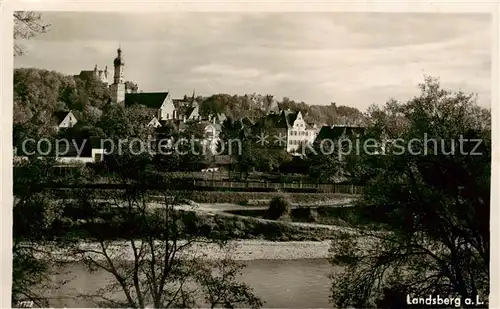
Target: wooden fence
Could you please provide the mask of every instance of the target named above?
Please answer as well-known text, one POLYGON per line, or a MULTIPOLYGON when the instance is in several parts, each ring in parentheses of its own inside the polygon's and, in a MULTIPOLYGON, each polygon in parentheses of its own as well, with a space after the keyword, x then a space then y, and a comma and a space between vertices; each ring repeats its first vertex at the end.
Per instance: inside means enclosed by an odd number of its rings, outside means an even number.
POLYGON ((278 190, 283 189, 309 189, 316 190, 321 192, 330 193, 359 194, 363 193, 363 187, 345 184, 330 184, 308 183, 284 183, 262 182, 248 182, 226 181, 193 180, 193 187, 203 187, 226 188, 251 188, 249 189, 261 188, 278 190))
MULTIPOLYGON (((259 181, 241 181, 219 180, 208 180, 189 178, 170 178, 164 175, 158 174, 150 176, 147 182, 149 186, 161 188, 167 186, 173 189, 186 190, 217 190, 240 191, 263 191, 267 192, 281 190, 291 192, 315 192, 328 193, 351 194, 362 194, 365 187, 348 184, 317 183, 297 182, 281 182, 259 181)), ((86 185, 86 187, 106 188, 110 189, 120 187, 120 183, 115 183, 110 179, 102 179, 86 185)), ((53 187, 72 187, 61 183, 49 184, 53 187)))
POLYGON ((228 189, 239 190, 237 191, 248 189, 254 191, 261 189, 264 191, 283 190, 314 191, 319 192, 330 193, 353 194, 361 194, 363 191, 363 187, 347 184, 332 184, 310 183, 294 182, 296 183, 283 182, 279 182, 235 181, 208 180, 192 179, 183 179, 175 180, 171 179, 168 181, 162 177, 158 177, 157 181, 164 183, 169 182, 176 185, 194 189, 199 188, 228 189))

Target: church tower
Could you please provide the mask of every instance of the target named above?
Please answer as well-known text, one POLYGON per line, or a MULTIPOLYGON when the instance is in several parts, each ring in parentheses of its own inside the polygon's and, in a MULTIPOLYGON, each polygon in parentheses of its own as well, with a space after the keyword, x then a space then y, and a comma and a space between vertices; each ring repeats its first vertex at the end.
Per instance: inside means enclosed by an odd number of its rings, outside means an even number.
POLYGON ((125 86, 123 78, 123 73, 124 63, 122 55, 122 51, 119 47, 117 51, 117 56, 114 60, 114 81, 110 88, 111 89, 112 103, 115 104, 124 104, 125 96, 125 86))

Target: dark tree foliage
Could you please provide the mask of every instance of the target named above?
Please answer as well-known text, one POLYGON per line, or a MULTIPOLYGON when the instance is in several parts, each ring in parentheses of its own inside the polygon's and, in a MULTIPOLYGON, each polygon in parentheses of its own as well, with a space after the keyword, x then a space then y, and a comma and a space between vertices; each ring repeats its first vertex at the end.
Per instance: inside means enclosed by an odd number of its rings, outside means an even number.
MULTIPOLYGON (((235 119, 240 119, 244 117, 254 118, 258 118, 264 115, 273 99, 273 95, 247 94, 242 96, 225 94, 216 94, 209 97, 201 98, 200 111, 202 116, 214 115, 222 113, 235 119)), ((334 103, 330 105, 310 105, 303 102, 296 102, 286 97, 278 104, 279 108, 286 110, 299 111, 303 114, 306 121, 320 125, 344 124, 355 125, 362 125, 365 121, 365 116, 356 108, 344 106, 338 106, 334 103)))
POLYGON ((14 164, 13 181, 14 204, 13 209, 13 242, 12 253, 13 257, 12 278, 12 307, 18 306, 18 301, 32 301, 38 307, 48 307, 48 298, 43 294, 44 289, 50 290, 55 288, 52 284, 59 285, 63 282, 51 282, 50 259, 46 259, 48 252, 41 247, 44 242, 52 240, 47 238, 54 223, 61 218, 62 208, 55 200, 55 194, 44 186, 48 182, 71 184, 82 181, 88 176, 83 168, 74 168, 71 174, 61 175, 54 172, 54 161, 34 159, 30 161, 22 161, 14 164))
POLYGON ((489 111, 477 106, 473 95, 443 90, 436 79, 428 78, 421 86, 421 95, 401 104, 391 99, 384 108, 371 107, 369 132, 383 141, 393 140, 377 156, 361 155, 358 173, 367 175, 369 180, 359 204, 371 208, 389 227, 387 232, 377 232, 361 229, 355 234, 345 235, 332 244, 332 264, 343 267, 343 271, 333 277, 332 298, 337 307, 357 307, 404 308, 408 306, 397 307, 406 295, 417 297, 426 297, 430 295, 470 297, 475 300, 478 295, 486 301, 489 291, 489 267, 490 259, 489 216, 491 141, 489 111), (400 137, 406 146, 410 140, 414 139, 422 143, 414 143, 413 152, 395 153, 402 150, 395 144, 400 137), (460 149, 460 138, 470 140, 460 149), (427 143, 427 155, 424 140, 437 140, 437 147, 432 141, 427 143), (479 140, 480 145, 474 150, 479 140))
POLYGON ((128 92, 133 93, 137 93, 139 89, 138 85, 135 83, 131 81, 126 81, 125 84, 125 88, 128 92))
POLYGON ((148 188, 154 167, 150 157, 122 155, 116 158, 114 167, 108 170, 108 176, 116 183, 128 186, 127 190, 111 190, 97 194, 95 190, 77 189, 74 193, 77 198, 73 207, 87 212, 86 221, 96 228, 92 229, 95 248, 87 246, 77 238, 69 239, 64 245, 64 250, 88 266, 89 270, 99 269, 109 274, 111 279, 94 295, 82 295, 101 306, 107 307, 112 306, 138 308, 195 308, 202 298, 204 305, 212 308, 224 306, 230 308, 242 306, 257 308, 262 306, 262 301, 254 295, 251 288, 237 280, 242 268, 241 264, 234 262, 228 253, 223 259, 215 261, 207 260, 203 250, 199 250, 197 246, 213 245, 222 249, 226 242, 216 239, 202 237, 185 225, 182 219, 185 211, 179 211, 174 206, 184 199, 181 193, 166 188, 155 191, 148 188), (111 216, 106 221, 122 229, 121 242, 109 238, 107 230, 99 227, 102 220, 103 210, 111 212, 111 216), (160 207, 151 207, 152 197, 157 198, 153 204, 160 207), (106 205, 102 205, 97 199, 106 199, 106 205), (122 262, 128 258, 127 264, 122 262))
POLYGON ((291 208, 291 204, 288 198, 284 195, 280 194, 272 198, 269 204, 268 210, 267 211, 267 215, 269 219, 276 220, 281 218, 290 214, 291 208))
POLYGON ((56 136, 57 121, 54 115, 56 112, 72 110, 78 121, 77 127, 96 127, 103 113, 110 100, 110 91, 105 84, 97 80, 74 76, 63 75, 57 72, 31 68, 20 68, 14 70, 14 100, 13 107, 14 113, 13 117, 14 129, 14 143, 17 147, 19 143, 28 138, 38 140, 43 137, 50 138, 56 136))

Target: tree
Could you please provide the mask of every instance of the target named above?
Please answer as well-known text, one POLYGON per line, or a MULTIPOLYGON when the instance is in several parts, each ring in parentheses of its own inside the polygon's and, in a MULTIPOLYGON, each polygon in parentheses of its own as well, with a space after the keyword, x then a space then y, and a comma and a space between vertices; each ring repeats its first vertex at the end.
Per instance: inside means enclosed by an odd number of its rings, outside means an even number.
POLYGON ((109 89, 101 82, 96 80, 64 75, 56 72, 31 68, 20 68, 14 70, 14 133, 16 145, 19 141, 18 137, 30 138, 55 137, 57 123, 54 113, 72 110, 78 121, 77 126, 98 124, 102 113, 102 109, 110 97, 109 89))
MULTIPOLYGON (((13 13, 14 21, 14 40, 26 40, 38 35, 45 33, 48 29, 50 25, 43 22, 41 14, 36 12, 26 11, 17 11, 13 13)), ((14 55, 19 56, 25 54, 25 50, 20 43, 16 42, 14 44, 14 55)))
POLYGON ((137 93, 139 88, 137 84, 131 81, 126 81, 125 84, 125 89, 130 92, 133 93, 137 93))
POLYGON ((114 139, 116 142, 120 139, 137 138, 144 140, 154 133, 154 128, 147 126, 151 120, 153 116, 148 108, 140 105, 135 105, 126 108, 120 105, 108 105, 103 111, 102 115, 96 125, 101 128, 106 135, 106 137, 114 139))
POLYGON ((61 182, 67 184, 77 183, 85 179, 86 173, 84 169, 80 168, 74 169, 72 174, 60 176, 54 173, 54 161, 50 159, 32 159, 14 163, 13 184, 14 201, 13 210, 13 240, 12 295, 11 299, 13 307, 18 306, 20 301, 32 301, 37 307, 48 307, 48 300, 43 294, 43 289, 53 289, 55 285, 64 283, 49 282, 52 273, 49 269, 51 259, 44 259, 51 254, 43 249, 43 244, 53 236, 52 229, 54 222, 61 218, 62 208, 55 201, 55 195, 45 186, 49 182, 57 183, 61 182))
POLYGON ((319 182, 341 182, 347 180, 351 173, 349 162, 354 155, 355 158, 355 151, 349 149, 349 145, 355 145, 355 139, 360 137, 350 132, 348 134, 344 133, 340 136, 331 138, 318 136, 312 145, 313 151, 306 147, 305 151, 309 165, 309 176, 319 182))
POLYGON ((281 194, 272 198, 269 204, 269 206, 267 210, 267 215, 269 219, 273 220, 277 220, 283 217, 289 216, 291 211, 291 204, 287 196, 283 194, 281 194))
POLYGON ((49 208, 44 194, 42 193, 41 184, 47 180, 47 174, 42 172, 51 165, 48 161, 37 160, 32 163, 28 161, 15 164, 14 169, 14 194, 13 219, 14 226, 13 233, 13 240, 12 299, 12 306, 17 306, 18 301, 25 300, 33 301, 38 306, 43 307, 47 304, 45 299, 39 294, 32 291, 33 284, 38 283, 45 283, 48 279, 47 273, 48 265, 35 258, 35 251, 31 244, 24 244, 20 241, 28 234, 39 234, 40 228, 44 228, 46 224, 50 224, 49 219, 43 216, 44 210, 49 208), (28 218, 23 217, 23 213, 27 210, 32 214, 42 218, 35 227, 30 225, 34 222, 28 218))
MULTIPOLYGON (((389 229, 380 233, 360 228, 357 234, 344 235, 332 244, 331 264, 341 266, 345 269, 333 279, 332 298, 337 306, 393 308, 404 303, 405 294, 420 297, 434 295, 477 299, 478 295, 486 300, 489 292, 489 214, 491 141, 489 112, 475 104, 475 96, 442 89, 437 79, 428 78, 420 85, 421 94, 404 104, 391 100, 385 108, 372 109, 369 130, 394 141, 399 138, 406 142, 414 139, 421 141, 435 139, 437 146, 432 142, 415 146, 412 154, 408 150, 401 154, 390 153, 400 149, 395 143, 386 147, 385 154, 378 160, 370 162, 370 180, 366 186, 359 206, 369 207, 389 229), (457 144, 461 138, 482 140, 481 145, 475 150, 482 155, 470 154, 476 143, 465 143, 460 151, 457 146, 454 153, 450 153, 454 140, 457 144)), ((472 307, 482 307, 477 303, 472 307)))
POLYGON ((96 124, 99 120, 102 115, 102 111, 99 108, 92 106, 89 105, 84 107, 83 114, 86 121, 91 124, 96 124))
POLYGON ((270 172, 277 170, 280 166, 291 161, 293 156, 284 149, 267 148, 264 146, 258 146, 254 144, 251 149, 252 165, 256 168, 261 171, 270 172))
MULTIPOLYGON (((253 308, 260 307, 262 302, 252 294, 249 286, 237 282, 235 278, 241 267, 227 257, 216 262, 208 262, 204 257, 202 249, 204 245, 225 245, 223 240, 201 238, 197 233, 197 228, 184 224, 182 218, 184 213, 175 207, 183 197, 173 191, 156 191, 148 189, 150 174, 147 161, 142 160, 134 164, 130 162, 123 168, 115 169, 115 173, 109 176, 128 188, 123 192, 114 192, 106 194, 105 198, 108 202, 106 208, 115 215, 107 220, 113 223, 115 228, 121 228, 121 241, 107 238, 107 229, 97 227, 91 232, 95 243, 87 246, 78 241, 71 244, 71 252, 88 265, 90 269, 100 269, 110 274, 115 280, 95 295, 89 295, 101 306, 114 306, 138 308, 153 308, 194 307, 201 296, 212 308, 221 306, 232 307, 237 305, 249 306, 253 308), (156 202, 156 207, 151 207, 151 198, 160 194, 161 199, 156 202), (117 290, 121 292, 122 298, 110 298, 109 294, 116 295, 117 290), (136 170, 132 175, 129 171, 133 166, 136 170)), ((80 197, 78 204, 86 209, 93 209, 98 213, 103 211, 103 206, 96 203, 96 191, 82 190, 74 194, 80 197)), ((89 216, 88 220, 99 227, 99 216, 89 216)))

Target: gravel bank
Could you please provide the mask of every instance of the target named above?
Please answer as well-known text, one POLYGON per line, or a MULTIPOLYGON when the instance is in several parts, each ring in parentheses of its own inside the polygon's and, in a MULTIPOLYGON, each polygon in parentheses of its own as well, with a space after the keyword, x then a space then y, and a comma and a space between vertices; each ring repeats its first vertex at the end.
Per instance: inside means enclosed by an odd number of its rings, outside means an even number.
MULTIPOLYGON (((309 259, 320 259, 327 258, 330 241, 299 241, 277 242, 261 240, 236 240, 228 242, 228 246, 221 248, 215 244, 196 243, 182 253, 184 253, 189 256, 197 256, 212 259, 220 259, 229 254, 234 260, 286 260, 309 259)), ((112 259, 129 260, 133 260, 133 253, 129 243, 116 241, 108 246, 108 253, 112 259)), ((81 257, 75 255, 74 251, 67 249, 56 248, 49 245, 42 246, 44 252, 50 252, 52 258, 62 261, 72 261, 79 260, 81 257)), ((94 250, 94 254, 85 253, 98 260, 105 258, 97 252, 101 251, 98 243, 82 243, 78 246, 86 252, 94 250)), ((139 246, 139 242, 136 242, 136 246, 139 246)), ((40 258, 44 258, 41 254, 40 258)))
MULTIPOLYGON (((277 242, 258 240, 241 240, 239 241, 233 241, 229 246, 234 246, 232 249, 232 257, 236 260, 282 260, 305 259, 314 259, 327 258, 330 241, 299 241, 277 242)), ((215 247, 206 251, 210 258, 219 258, 224 255, 224 251, 219 250, 215 247)))

